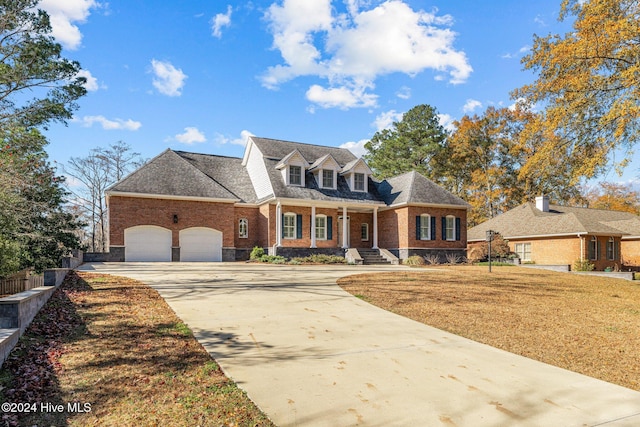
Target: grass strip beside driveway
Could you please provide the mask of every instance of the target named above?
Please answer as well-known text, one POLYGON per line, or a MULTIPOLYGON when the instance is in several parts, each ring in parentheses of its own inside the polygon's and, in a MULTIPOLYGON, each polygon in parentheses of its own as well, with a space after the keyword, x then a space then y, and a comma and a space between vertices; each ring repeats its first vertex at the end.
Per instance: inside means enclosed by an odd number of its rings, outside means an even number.
POLYGON ((338 282, 343 289, 374 305, 440 329, 520 355, 616 384, 640 391, 640 285, 636 282, 592 276, 585 276, 515 267, 496 267, 490 274, 485 267, 463 266, 448 266, 428 271, 418 268, 405 272, 366 274, 347 277, 338 282))
POLYGON ((0 401, 17 403, 38 403, 37 411, 29 413, 3 413, 3 423, 7 425, 81 425, 146 426, 150 425, 173 426, 269 426, 273 425, 235 384, 223 375, 219 367, 155 290, 133 279, 89 273, 71 274, 40 312, 0 371, 0 401), (41 411, 41 401, 64 407, 64 412, 41 411), (75 408, 90 408, 89 412, 67 411, 70 404, 79 403, 75 408))

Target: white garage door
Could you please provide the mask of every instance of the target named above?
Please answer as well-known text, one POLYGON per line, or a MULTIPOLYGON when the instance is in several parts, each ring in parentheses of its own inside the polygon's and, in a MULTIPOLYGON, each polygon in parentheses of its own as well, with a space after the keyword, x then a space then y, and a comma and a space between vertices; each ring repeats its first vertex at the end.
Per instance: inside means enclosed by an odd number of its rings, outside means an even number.
POLYGON ((214 229, 202 227, 195 227, 181 230, 179 235, 180 243, 180 261, 189 262, 217 262, 222 261, 222 232, 214 229))
POLYGON ((125 261, 137 261, 148 262, 152 261, 163 262, 171 262, 171 257, 172 235, 171 231, 162 227, 154 226, 136 226, 124 230, 125 246, 125 261))

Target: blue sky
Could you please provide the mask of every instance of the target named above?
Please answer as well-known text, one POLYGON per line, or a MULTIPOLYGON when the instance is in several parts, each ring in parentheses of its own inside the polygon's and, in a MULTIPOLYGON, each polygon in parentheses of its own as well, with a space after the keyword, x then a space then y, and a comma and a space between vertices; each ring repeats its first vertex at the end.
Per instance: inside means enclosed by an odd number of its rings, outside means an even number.
POLYGON ((50 141, 47 152, 52 160, 65 164, 71 156, 85 156, 90 149, 122 140, 149 159, 167 148, 240 157, 247 135, 351 148, 357 154, 362 154, 362 144, 410 108, 425 103, 436 107, 445 125, 465 114, 482 113, 487 106, 511 106, 510 91, 533 80, 533 74, 522 71, 521 59, 531 47, 534 35, 564 32, 568 26, 557 22, 560 0, 541 0, 534 2, 498 0, 491 1, 341 0, 201 1, 162 2, 147 0, 101 2, 93 0, 43 0, 39 5, 51 14, 55 38, 63 45, 65 57, 79 61, 88 80, 88 95, 79 101, 80 108, 67 126, 53 125, 46 133, 50 141))

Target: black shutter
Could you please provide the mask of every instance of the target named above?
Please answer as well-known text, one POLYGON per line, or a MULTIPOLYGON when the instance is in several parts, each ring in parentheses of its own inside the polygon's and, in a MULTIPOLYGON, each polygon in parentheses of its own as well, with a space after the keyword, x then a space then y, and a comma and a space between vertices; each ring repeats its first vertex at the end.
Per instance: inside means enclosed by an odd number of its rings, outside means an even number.
POLYGON ((431 240, 436 240, 436 218, 435 216, 431 216, 430 220, 430 236, 431 240))
POLYGON ((285 215, 283 214, 281 214, 281 237, 284 238, 285 236, 285 230, 284 223, 285 215))
POLYGON ((442 238, 442 240, 446 240, 446 217, 442 217, 441 220, 442 228, 441 232, 442 238))
POLYGON ((421 238, 421 216, 416 216, 416 240, 420 240, 421 238))
POLYGON ((303 215, 299 214, 297 215, 296 216, 296 238, 298 239, 302 239, 302 216, 303 215))
POLYGON ((327 225, 326 223, 327 229, 327 240, 332 240, 333 229, 332 226, 332 217, 328 216, 327 219, 327 225))
POLYGON ((456 241, 460 241, 461 239, 461 219, 458 217, 456 217, 455 220, 455 239, 456 241))

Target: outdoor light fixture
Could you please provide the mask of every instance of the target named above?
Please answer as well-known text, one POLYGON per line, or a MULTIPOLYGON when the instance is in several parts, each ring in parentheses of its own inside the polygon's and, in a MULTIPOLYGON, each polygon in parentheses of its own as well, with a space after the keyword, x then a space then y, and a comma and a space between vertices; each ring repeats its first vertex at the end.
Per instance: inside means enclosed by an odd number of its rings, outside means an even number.
POLYGON ((487 230, 486 233, 486 240, 488 243, 488 262, 489 272, 491 272, 491 243, 494 237, 495 232, 492 230, 487 230))
POLYGON ((176 223, 177 225, 178 221, 178 216, 179 215, 175 214, 173 216, 173 223, 176 223))

